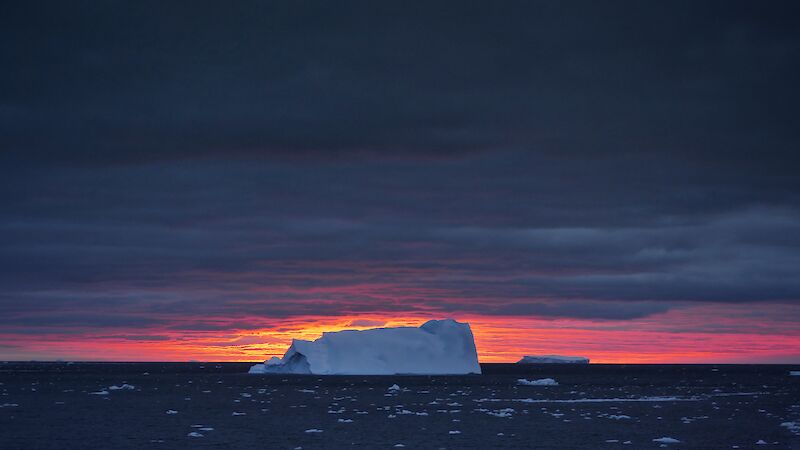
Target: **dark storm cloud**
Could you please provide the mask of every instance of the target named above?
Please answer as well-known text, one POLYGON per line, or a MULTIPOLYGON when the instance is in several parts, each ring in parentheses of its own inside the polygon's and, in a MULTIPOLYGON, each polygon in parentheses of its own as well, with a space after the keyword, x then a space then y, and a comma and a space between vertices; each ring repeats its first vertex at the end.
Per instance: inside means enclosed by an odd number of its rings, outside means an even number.
POLYGON ((556 303, 537 303, 533 302, 515 303, 487 309, 481 312, 495 315, 522 316, 535 315, 533 316, 590 319, 627 320, 645 317, 655 314, 663 313, 671 309, 671 305, 665 303, 649 302, 625 303, 587 302, 561 301, 556 303))
POLYGON ((85 328, 149 327, 160 325, 162 321, 149 317, 132 316, 129 314, 112 316, 107 314, 86 312, 65 313, 62 304, 59 309, 49 314, 35 315, 25 315, 7 316, 0 320, 0 324, 6 327, 20 327, 24 328, 29 327, 81 328, 85 328))
POLYGON ((796 302, 800 296, 800 177, 796 177, 800 123, 800 40, 795 3, 691 2, 657 5, 632 2, 551 4, 543 3, 380 5, 365 3, 207 3, 91 2, 5 5, 0 16, 0 164, 0 310, 4 326, 83 327, 169 326, 183 331, 258 327, 257 317, 417 311, 629 320, 663 312, 687 302, 796 302))
POLYGON ((243 2, 223 7, 215 3, 193 2, 191 7, 153 2, 53 3, 46 7, 27 5, 4 8, 4 59, 2 111, 5 150, 20 158, 90 163, 224 155, 337 157, 367 153, 381 156, 446 155, 507 147, 534 148, 539 152, 589 155, 668 151, 701 161, 723 150, 736 165, 749 161, 753 147, 759 147, 761 163, 777 170, 783 157, 794 151, 797 90, 789 81, 797 75, 796 5, 789 2, 765 6, 744 2, 716 2, 655 5, 633 3, 554 5, 526 2, 463 5, 450 2, 426 3, 422 11, 409 5, 376 5, 369 2, 315 3, 243 2))

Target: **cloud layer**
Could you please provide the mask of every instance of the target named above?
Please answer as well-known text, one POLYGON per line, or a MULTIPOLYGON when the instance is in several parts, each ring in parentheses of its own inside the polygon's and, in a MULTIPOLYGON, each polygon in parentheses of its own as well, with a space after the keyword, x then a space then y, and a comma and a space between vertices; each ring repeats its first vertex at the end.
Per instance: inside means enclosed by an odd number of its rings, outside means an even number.
POLYGON ((287 4, 255 2, 225 6, 199 1, 190 10, 154 2, 86 4, 7 7, 1 18, 3 70, 0 75, 0 328, 22 335, 99 332, 120 337, 139 327, 142 341, 158 341, 171 332, 251 330, 302 317, 339 317, 357 323, 385 323, 387 316, 463 315, 598 321, 636 321, 706 304, 795 308, 800 300, 800 238, 799 115, 800 36, 796 32, 797 5, 787 1, 755 6, 749 2, 575 5, 516 2, 473 7, 447 2, 426 3, 425 9, 355 2, 287 4))

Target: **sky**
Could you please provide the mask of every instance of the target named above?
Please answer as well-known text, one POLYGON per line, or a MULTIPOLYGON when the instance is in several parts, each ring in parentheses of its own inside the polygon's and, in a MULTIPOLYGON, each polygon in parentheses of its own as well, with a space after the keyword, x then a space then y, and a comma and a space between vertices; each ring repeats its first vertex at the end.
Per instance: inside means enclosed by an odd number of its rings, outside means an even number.
POLYGON ((0 360, 258 360, 283 353, 293 338, 316 339, 323 331, 420 324, 428 319, 450 317, 471 322, 481 362, 514 361, 527 354, 584 355, 599 363, 800 363, 800 60, 799 3, 788 1, 450 2, 414 2, 79 2, 16 2, 0 9, 0 360))

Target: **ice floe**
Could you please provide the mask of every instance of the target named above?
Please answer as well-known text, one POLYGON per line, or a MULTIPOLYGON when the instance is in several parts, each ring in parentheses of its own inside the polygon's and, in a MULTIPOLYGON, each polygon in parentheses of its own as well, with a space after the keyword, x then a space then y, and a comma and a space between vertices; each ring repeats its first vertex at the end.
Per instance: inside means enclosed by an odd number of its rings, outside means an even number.
POLYGON ((542 379, 531 380, 523 379, 518 379, 517 382, 518 385, 529 386, 559 386, 557 381, 551 378, 546 378, 542 379))
POLYGON ((779 425, 786 428, 792 433, 800 435, 800 423, 796 422, 784 422, 779 425))
POLYGON ((635 402, 663 402, 686 401, 700 401, 701 397, 686 397, 664 396, 653 396, 649 397, 615 398, 589 398, 567 399, 540 399, 524 398, 510 399, 488 398, 474 399, 473 401, 480 403, 487 402, 510 402, 533 403, 612 403, 635 402))

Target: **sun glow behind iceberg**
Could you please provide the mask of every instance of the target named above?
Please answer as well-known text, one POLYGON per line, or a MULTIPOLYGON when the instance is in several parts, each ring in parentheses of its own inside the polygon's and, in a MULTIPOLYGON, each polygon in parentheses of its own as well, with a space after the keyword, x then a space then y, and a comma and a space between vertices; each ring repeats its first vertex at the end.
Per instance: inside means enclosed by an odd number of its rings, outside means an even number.
POLYGON ((450 319, 428 321, 418 328, 412 327, 380 328, 365 330, 348 330, 325 333, 315 341, 295 340, 281 359, 273 358, 262 364, 253 365, 249 373, 288 373, 330 375, 337 374, 381 375, 400 374, 460 374, 481 373, 472 332, 468 323, 460 323, 450 319))

